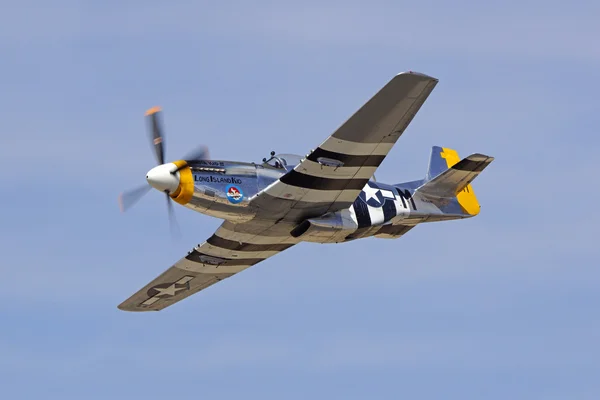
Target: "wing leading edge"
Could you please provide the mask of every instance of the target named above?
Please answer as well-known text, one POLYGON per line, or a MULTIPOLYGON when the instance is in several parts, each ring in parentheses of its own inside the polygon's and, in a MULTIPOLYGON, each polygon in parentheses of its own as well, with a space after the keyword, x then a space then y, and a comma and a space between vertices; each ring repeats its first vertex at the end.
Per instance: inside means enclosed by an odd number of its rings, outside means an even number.
POLYGON ((262 226, 255 224, 233 224, 225 221, 215 233, 206 241, 197 247, 148 284, 118 306, 119 309, 126 311, 158 311, 184 299, 189 296, 250 267, 291 247, 299 241, 288 235, 282 234, 278 236, 270 231, 272 224, 262 226))
POLYGON ((258 210, 272 218, 283 218, 287 220, 299 220, 310 215, 318 215, 347 208, 352 204, 416 114, 436 85, 438 80, 423 74, 412 72, 397 74, 377 93, 304 160, 291 171, 272 184, 250 201, 258 210))

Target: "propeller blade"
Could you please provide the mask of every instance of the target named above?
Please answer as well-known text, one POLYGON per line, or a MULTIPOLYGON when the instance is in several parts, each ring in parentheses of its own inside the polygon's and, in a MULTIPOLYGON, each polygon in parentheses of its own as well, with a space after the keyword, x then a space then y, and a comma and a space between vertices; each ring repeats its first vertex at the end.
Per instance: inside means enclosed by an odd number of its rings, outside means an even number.
POLYGON ((154 148, 156 159, 159 165, 164 164, 164 157, 165 149, 163 133, 162 127, 159 118, 160 107, 156 106, 151 108, 147 111, 145 115, 149 117, 150 122, 152 145, 154 148))
POLYGON ((169 222, 172 236, 174 236, 178 238, 180 237, 180 231, 176 217, 174 211, 171 198, 170 197, 168 193, 166 193, 169 222))
MULTIPOLYGON (((188 161, 197 160, 209 160, 210 158, 209 152, 207 146, 202 145, 187 153, 182 159, 188 161)), ((181 165, 171 173, 174 174, 188 166, 187 162, 185 164, 181 165)))
POLYGON ((183 158, 183 160, 208 160, 210 159, 209 150, 207 146, 201 145, 196 148, 188 152, 183 158))
POLYGON ((152 187, 146 184, 140 187, 127 191, 120 194, 118 199, 121 212, 125 212, 126 210, 130 208, 142 198, 146 194, 150 191, 151 188, 152 187))

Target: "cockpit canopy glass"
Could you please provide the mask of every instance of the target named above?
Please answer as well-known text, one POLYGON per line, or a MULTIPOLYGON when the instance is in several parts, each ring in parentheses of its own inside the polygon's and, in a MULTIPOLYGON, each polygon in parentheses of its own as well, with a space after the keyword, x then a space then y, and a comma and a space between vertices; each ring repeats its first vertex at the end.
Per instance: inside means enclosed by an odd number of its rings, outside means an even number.
POLYGON ((284 169, 288 170, 288 171, 292 169, 302 161, 304 157, 298 155, 292 154, 277 154, 268 158, 264 163, 272 167, 279 169, 284 169))

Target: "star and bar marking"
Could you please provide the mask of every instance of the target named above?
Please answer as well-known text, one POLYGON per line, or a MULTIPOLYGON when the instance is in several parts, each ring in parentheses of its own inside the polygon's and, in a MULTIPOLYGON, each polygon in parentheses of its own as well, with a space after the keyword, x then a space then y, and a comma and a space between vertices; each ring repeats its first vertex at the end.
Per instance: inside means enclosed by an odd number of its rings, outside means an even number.
POLYGON ((160 284, 153 287, 148 290, 148 296, 150 296, 148 299, 141 303, 144 306, 149 306, 162 299, 175 296, 175 295, 184 290, 189 290, 189 282, 195 277, 187 275, 177 281, 172 283, 160 284))
POLYGON ((386 199, 395 200, 396 198, 395 194, 391 191, 383 189, 381 189, 370 182, 369 181, 358 196, 367 204, 372 207, 382 207, 386 199))

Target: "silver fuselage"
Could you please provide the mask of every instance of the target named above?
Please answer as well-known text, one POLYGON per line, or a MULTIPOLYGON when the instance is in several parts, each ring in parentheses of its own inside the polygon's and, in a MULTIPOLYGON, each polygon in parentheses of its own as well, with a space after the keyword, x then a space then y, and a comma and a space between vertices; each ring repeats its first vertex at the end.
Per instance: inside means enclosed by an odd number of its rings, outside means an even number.
POLYGON ((302 241, 325 243, 337 243, 370 236, 385 238, 393 238, 401 236, 406 230, 406 226, 413 226, 419 223, 462 218, 466 218, 456 201, 451 201, 446 204, 433 204, 414 191, 423 181, 415 181, 392 185, 370 180, 350 208, 320 215, 309 209, 301 214, 294 214, 293 218, 280 218, 275 214, 260 212, 252 204, 252 200, 266 188, 296 166, 294 165, 276 168, 271 165, 230 161, 212 160, 199 160, 189 163, 194 181, 194 190, 193 197, 185 206, 197 212, 236 223, 259 219, 275 219, 302 241))

